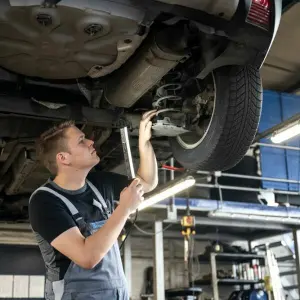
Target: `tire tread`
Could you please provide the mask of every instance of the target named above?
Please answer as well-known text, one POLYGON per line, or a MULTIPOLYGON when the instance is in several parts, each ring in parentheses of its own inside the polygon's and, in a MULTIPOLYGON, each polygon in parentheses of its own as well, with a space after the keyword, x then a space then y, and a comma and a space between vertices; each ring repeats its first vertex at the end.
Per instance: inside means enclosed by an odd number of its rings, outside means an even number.
MULTIPOLYGON (((262 102, 261 99, 262 94, 261 79, 259 72, 255 67, 248 66, 232 66, 219 71, 222 77, 226 76, 226 80, 229 85, 229 89, 226 109, 224 110, 225 122, 220 128, 220 132, 215 139, 210 141, 210 149, 205 159, 198 162, 194 159, 190 158, 185 158, 186 150, 180 153, 180 159, 176 159, 185 167, 191 169, 198 169, 211 171, 224 170, 231 168, 235 165, 242 159, 252 143, 257 130, 260 118, 262 102)), ((222 84, 224 89, 224 84, 222 84)))

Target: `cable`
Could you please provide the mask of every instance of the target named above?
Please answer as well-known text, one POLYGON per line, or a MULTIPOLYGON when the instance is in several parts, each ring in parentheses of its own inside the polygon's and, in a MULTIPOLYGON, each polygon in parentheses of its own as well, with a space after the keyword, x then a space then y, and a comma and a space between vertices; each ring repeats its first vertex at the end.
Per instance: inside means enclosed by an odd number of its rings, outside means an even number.
POLYGON ((146 235, 156 236, 155 235, 157 234, 165 231, 173 225, 174 224, 171 224, 167 225, 164 229, 156 233, 152 232, 148 232, 140 228, 138 225, 134 224, 134 228, 135 226, 137 230, 146 235))
POLYGON ((126 240, 134 226, 136 221, 137 221, 138 214, 138 210, 137 208, 135 217, 127 233, 126 234, 124 239, 121 244, 119 248, 121 250, 126 240))
POLYGON ((172 226, 174 224, 171 224, 167 225, 164 229, 156 233, 150 232, 145 231, 139 227, 139 226, 135 224, 137 220, 138 214, 138 210, 136 210, 136 214, 135 218, 132 223, 126 235, 119 248, 121 250, 127 238, 130 234, 131 230, 132 232, 133 227, 136 227, 137 230, 146 235, 149 235, 154 236, 159 233, 163 232, 172 226))

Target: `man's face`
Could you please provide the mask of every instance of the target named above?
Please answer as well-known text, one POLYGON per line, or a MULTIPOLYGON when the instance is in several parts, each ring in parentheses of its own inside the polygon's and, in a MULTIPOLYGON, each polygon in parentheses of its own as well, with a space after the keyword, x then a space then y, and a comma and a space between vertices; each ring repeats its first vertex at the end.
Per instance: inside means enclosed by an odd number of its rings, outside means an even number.
POLYGON ((86 139, 84 133, 74 126, 67 129, 65 135, 68 149, 68 153, 65 155, 65 159, 62 163, 69 166, 79 170, 90 169, 94 167, 95 165, 99 163, 100 159, 96 152, 95 148, 93 147, 94 143, 92 140, 86 139))

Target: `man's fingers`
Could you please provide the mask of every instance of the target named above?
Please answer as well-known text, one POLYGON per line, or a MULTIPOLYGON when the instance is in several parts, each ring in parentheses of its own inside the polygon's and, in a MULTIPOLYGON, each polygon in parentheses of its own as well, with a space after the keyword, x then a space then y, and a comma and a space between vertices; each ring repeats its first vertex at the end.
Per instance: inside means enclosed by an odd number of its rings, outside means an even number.
POLYGON ((146 119, 150 119, 149 120, 156 115, 157 110, 152 110, 147 112, 142 116, 142 120, 145 121, 146 119))
POLYGON ((135 187, 140 184, 140 179, 138 178, 136 178, 131 182, 130 187, 135 187))
POLYGON ((146 112, 143 114, 143 118, 147 118, 150 114, 156 113, 157 110, 155 109, 156 110, 151 110, 146 112))
POLYGON ((143 187, 142 184, 139 183, 137 186, 137 189, 139 189, 143 187))
POLYGON ((136 186, 136 191, 139 192, 143 191, 143 186, 140 184, 136 186))

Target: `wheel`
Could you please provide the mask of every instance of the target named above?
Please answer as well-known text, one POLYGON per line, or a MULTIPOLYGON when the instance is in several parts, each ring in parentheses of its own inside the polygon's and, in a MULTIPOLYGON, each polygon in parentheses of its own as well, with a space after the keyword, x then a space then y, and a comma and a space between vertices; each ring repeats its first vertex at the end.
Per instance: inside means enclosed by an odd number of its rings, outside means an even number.
POLYGON ((181 165, 188 169, 192 170, 199 169, 209 171, 225 170, 230 168, 237 164, 243 157, 249 148, 256 134, 261 112, 262 96, 262 86, 259 71, 251 66, 231 66, 229 67, 223 67, 214 71, 211 75, 211 86, 213 87, 211 111, 210 117, 197 124, 198 129, 192 132, 186 133, 170 139, 170 142, 174 157, 181 165))

